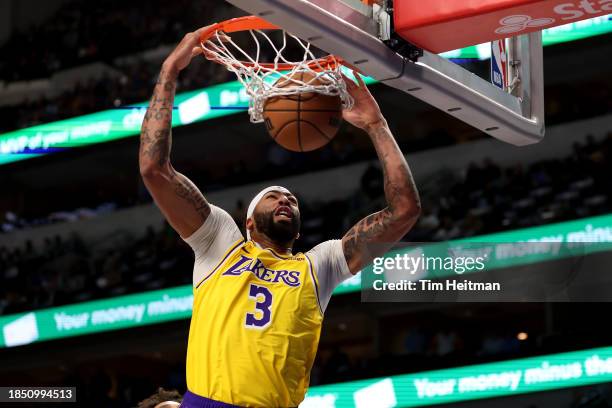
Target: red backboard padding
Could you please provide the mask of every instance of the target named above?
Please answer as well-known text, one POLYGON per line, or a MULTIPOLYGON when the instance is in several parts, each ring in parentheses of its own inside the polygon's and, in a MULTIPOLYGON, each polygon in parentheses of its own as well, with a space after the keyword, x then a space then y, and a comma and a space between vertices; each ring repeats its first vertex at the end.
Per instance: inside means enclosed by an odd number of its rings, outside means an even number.
POLYGON ((406 40, 426 50, 437 53, 508 37, 608 14, 612 12, 612 0, 469 0, 394 0, 394 19, 395 31, 406 40))

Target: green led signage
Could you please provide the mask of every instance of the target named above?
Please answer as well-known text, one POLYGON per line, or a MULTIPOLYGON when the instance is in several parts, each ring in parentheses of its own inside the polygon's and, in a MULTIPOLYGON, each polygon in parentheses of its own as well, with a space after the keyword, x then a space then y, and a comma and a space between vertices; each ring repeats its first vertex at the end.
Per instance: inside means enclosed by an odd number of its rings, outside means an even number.
POLYGON ((184 319, 191 317, 193 297, 192 289, 189 285, 172 288, 64 306, 46 309, 15 315, 0 317, 0 325, 2 332, 0 339, 0 347, 10 347, 42 341, 106 331, 147 325, 172 320, 184 319))
MULTIPOLYGON (((131 108, 113 109, 23 129, 0 135, 0 165, 34 157, 51 149, 71 148, 105 142, 139 134, 146 110, 147 103, 143 102, 131 108)), ((242 111, 249 101, 244 89, 238 81, 233 81, 198 90, 177 94, 175 100, 175 109, 172 120, 172 128, 199 121, 207 120, 242 111)))
POLYGON ((382 378, 312 387, 308 391, 305 401, 301 404, 299 408, 350 408, 373 407, 395 407, 399 408, 418 407, 497 397, 505 397, 522 394, 602 383, 612 381, 612 347, 601 348, 493 363, 469 366, 382 378))

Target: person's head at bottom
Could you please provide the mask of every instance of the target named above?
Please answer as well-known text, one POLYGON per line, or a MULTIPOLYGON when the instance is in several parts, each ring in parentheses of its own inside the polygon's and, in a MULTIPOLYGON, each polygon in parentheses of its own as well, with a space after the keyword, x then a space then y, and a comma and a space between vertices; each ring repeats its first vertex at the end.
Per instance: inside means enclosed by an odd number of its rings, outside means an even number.
POLYGON ((181 403, 173 401, 166 401, 156 405, 155 406, 154 408, 179 408, 181 403))
POLYGON ((178 408, 182 399, 181 394, 176 390, 166 390, 161 387, 152 395, 144 400, 138 403, 137 408, 178 408))
POLYGON ((286 252, 291 250, 295 241, 299 236, 301 221, 300 211, 297 199, 290 191, 283 187, 279 186, 271 186, 264 189, 255 196, 248 207, 246 221, 247 238, 252 240, 263 247, 268 247, 286 252))

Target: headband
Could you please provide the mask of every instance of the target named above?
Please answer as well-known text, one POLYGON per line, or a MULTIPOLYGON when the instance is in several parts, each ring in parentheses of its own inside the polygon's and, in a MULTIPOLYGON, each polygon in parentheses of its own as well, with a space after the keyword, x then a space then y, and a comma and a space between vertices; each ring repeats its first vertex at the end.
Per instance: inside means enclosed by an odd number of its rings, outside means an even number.
MULTIPOLYGON (((272 191, 276 191, 287 194, 292 194, 289 190, 281 186, 270 186, 263 189, 253 198, 248 207, 246 217, 247 219, 252 217, 255 208, 264 195, 272 191)), ((250 240, 250 233, 248 228, 246 232, 247 236, 247 239, 250 240)))

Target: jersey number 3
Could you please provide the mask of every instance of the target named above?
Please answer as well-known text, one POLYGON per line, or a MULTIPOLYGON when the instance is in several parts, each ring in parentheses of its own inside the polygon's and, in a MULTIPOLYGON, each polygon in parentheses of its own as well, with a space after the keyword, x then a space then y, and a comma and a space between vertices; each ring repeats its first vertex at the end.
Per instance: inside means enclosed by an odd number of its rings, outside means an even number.
POLYGON ((246 325, 247 327, 263 329, 271 322, 271 316, 272 294, 267 287, 251 284, 249 290, 249 298, 255 300, 255 308, 261 316, 257 319, 256 314, 258 313, 246 313, 246 325))

